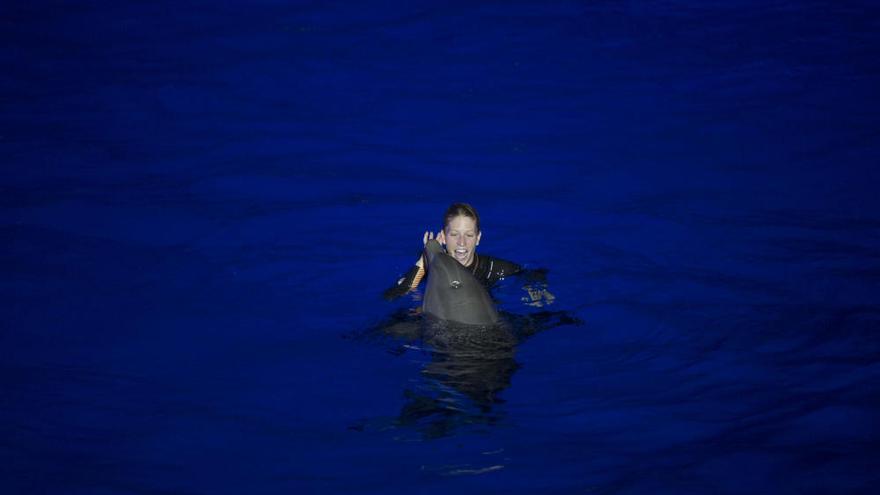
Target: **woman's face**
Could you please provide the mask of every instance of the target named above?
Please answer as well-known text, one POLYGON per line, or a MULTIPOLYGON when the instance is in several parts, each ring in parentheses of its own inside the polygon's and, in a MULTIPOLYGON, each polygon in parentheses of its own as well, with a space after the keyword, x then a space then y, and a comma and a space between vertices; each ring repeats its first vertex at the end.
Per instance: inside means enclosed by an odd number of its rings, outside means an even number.
POLYGON ((481 234, 476 231, 476 223, 474 219, 466 216, 459 215, 451 219, 444 230, 444 234, 447 253, 464 266, 468 266, 473 262, 475 254, 476 246, 479 245, 481 234))

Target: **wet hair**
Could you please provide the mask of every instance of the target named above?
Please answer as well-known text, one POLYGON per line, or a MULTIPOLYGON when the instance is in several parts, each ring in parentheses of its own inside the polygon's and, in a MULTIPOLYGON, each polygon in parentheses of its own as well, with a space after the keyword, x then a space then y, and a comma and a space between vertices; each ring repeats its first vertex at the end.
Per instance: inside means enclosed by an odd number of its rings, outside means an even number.
POLYGON ((445 231, 450 221, 457 216, 463 216, 471 218, 475 221, 476 232, 480 233, 480 220, 479 215, 473 206, 467 203, 454 203, 449 206, 444 214, 443 227, 445 231))

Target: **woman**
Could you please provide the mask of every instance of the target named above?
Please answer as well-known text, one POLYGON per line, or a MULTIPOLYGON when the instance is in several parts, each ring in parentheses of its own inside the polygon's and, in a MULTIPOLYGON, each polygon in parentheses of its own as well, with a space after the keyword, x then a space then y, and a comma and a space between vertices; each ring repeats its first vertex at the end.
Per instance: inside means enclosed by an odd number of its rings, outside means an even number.
MULTIPOLYGON (((445 246, 446 252, 464 266, 470 269, 476 278, 488 288, 507 276, 523 273, 522 267, 509 261, 485 255, 478 255, 476 249, 480 242, 481 236, 479 215, 473 207, 466 203, 452 203, 444 214, 443 229, 436 236, 437 240, 445 246)), ((396 284, 385 291, 384 296, 387 300, 395 299, 417 288, 425 274, 423 254, 411 269, 398 280, 396 284)), ((540 291, 535 291, 539 301, 544 298, 542 305, 551 302, 553 296, 542 287, 540 291)), ((532 282, 543 282, 543 271, 534 271, 530 277, 532 282)), ((423 243, 434 238, 433 232, 424 232, 423 243)), ((527 290, 532 303, 536 302, 530 286, 527 290)))

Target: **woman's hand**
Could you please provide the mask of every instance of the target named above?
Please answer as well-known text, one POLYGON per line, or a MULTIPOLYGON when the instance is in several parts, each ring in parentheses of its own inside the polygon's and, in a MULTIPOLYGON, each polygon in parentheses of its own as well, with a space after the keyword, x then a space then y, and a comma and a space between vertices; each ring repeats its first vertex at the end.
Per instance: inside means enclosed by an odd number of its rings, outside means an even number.
MULTIPOLYGON (((426 231, 423 236, 423 245, 426 245, 429 240, 435 239, 435 234, 431 231, 426 231)), ((441 230, 436 237, 437 241, 444 245, 445 239, 441 230)), ((424 253, 419 258, 415 264, 420 267, 424 267, 424 253)))

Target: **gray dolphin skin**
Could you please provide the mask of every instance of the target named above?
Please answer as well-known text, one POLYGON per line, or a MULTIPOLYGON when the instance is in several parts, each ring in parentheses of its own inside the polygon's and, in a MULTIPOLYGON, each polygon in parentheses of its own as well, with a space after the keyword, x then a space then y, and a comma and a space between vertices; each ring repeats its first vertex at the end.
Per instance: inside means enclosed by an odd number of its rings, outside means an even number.
POLYGON ((498 321, 498 315, 493 302, 484 286, 474 277, 472 273, 452 257, 447 254, 436 240, 432 239, 425 246, 425 256, 427 267, 427 283, 422 307, 425 313, 444 320, 470 325, 495 325, 498 321))

